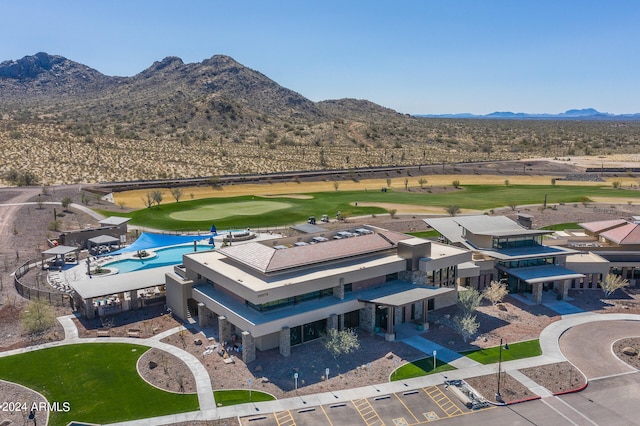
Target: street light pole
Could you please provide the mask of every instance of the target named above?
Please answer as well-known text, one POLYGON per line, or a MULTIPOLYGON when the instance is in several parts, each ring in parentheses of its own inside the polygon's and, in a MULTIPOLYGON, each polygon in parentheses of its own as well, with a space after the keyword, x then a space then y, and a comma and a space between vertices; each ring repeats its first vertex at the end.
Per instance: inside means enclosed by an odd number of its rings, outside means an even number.
MULTIPOLYGON (((500 391, 501 381, 501 370, 502 354, 503 344, 503 340, 501 337, 500 342, 499 354, 498 375, 498 384, 497 388, 496 399, 498 402, 502 402, 502 399, 500 391)), ((505 349, 508 349, 508 345, 509 344, 505 343, 505 349)))
POLYGON ((434 371, 436 369, 436 365, 437 361, 436 359, 437 351, 435 350, 433 350, 433 367, 434 371))

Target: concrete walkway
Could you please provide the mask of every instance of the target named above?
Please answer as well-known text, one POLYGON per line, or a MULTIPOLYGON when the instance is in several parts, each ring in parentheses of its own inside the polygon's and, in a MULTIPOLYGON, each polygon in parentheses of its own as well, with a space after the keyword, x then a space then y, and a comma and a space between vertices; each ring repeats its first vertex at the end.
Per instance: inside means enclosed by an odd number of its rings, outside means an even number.
MULTIPOLYGON (((147 339, 127 338, 80 338, 71 315, 58 318, 65 330, 65 340, 1 353, 0 357, 66 344, 112 342, 133 343, 157 348, 169 352, 183 360, 193 373, 196 381, 200 410, 191 412, 123 422, 115 424, 130 426, 137 425, 146 426, 195 421, 213 420, 238 416, 242 417, 289 410, 294 410, 367 398, 442 384, 446 380, 463 379, 497 373, 497 364, 483 365, 471 360, 426 339, 418 340, 416 336, 409 338, 407 343, 422 350, 429 357, 435 349, 440 360, 450 359, 452 363, 459 365, 458 369, 416 378, 356 388, 316 394, 265 402, 243 404, 226 407, 216 407, 209 375, 197 358, 183 350, 158 341, 166 336, 179 331, 181 326, 147 339)), ((544 398, 552 396, 550 392, 517 370, 524 368, 566 361, 559 348, 559 338, 569 328, 589 322, 627 320, 640 321, 640 315, 630 314, 597 314, 584 312, 566 315, 559 321, 553 323, 546 327, 540 335, 540 343, 543 355, 536 357, 502 362, 503 371, 522 383, 534 393, 544 398)))

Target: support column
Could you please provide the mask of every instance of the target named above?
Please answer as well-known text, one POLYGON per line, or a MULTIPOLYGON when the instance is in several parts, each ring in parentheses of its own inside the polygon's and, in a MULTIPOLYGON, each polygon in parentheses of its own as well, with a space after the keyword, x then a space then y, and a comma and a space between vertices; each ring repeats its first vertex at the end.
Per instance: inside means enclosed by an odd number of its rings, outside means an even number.
POLYGON ((279 340, 279 346, 280 354, 285 357, 289 357, 291 352, 291 346, 290 327, 283 327, 280 333, 279 340))
POLYGON ((376 305, 372 303, 365 303, 364 307, 360 309, 359 313, 360 319, 360 327, 365 330, 371 333, 375 333, 375 313, 376 305))
POLYGON ((138 291, 136 290, 132 290, 129 292, 130 300, 130 309, 133 310, 137 310, 140 306, 140 300, 138 296, 138 291))
POLYGON ((395 336, 393 324, 394 322, 395 310, 393 306, 388 306, 387 309, 388 309, 387 316, 387 329, 385 335, 385 340, 388 341, 393 341, 395 340, 395 336))
POLYGON ((256 353, 255 342, 253 336, 247 331, 242 331, 242 358, 245 364, 255 361, 256 357, 256 353))
POLYGON ((93 306, 93 298, 90 298, 85 300, 85 316, 87 319, 91 319, 95 318, 96 314, 95 310, 97 309, 93 306))
POLYGON ((422 300, 422 315, 421 319, 422 325, 422 329, 425 331, 429 329, 428 314, 428 299, 424 299, 426 300, 422 300))
POLYGON ((344 278, 340 278, 338 286, 334 287, 333 288, 333 294, 337 299, 342 300, 344 299, 345 292, 344 291, 344 278))
POLYGON ((218 332, 219 336, 218 337, 220 342, 223 343, 229 340, 231 336, 231 326, 230 322, 225 318, 227 317, 220 315, 222 316, 218 316, 218 332))
POLYGON ((209 315, 210 311, 206 306, 205 304, 200 302, 199 304, 198 302, 198 323, 200 327, 205 327, 209 325, 209 315))
POLYGON ((336 330, 338 329, 339 321, 338 315, 336 314, 332 314, 328 317, 327 324, 327 329, 331 329, 336 330))
POLYGON ((532 298, 534 303, 537 304, 541 304, 542 302, 542 293, 543 283, 539 282, 541 283, 536 283, 532 284, 532 298))
POLYGON ((571 283, 570 280, 565 279, 561 281, 560 286, 559 292, 561 301, 562 300, 567 300, 568 296, 568 291, 570 287, 571 283))

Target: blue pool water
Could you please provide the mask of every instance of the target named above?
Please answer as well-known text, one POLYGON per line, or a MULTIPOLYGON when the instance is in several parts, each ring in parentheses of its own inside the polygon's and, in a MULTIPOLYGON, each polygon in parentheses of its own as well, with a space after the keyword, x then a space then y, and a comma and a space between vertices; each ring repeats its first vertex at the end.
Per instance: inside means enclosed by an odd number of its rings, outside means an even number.
MULTIPOLYGON (((105 268, 113 267, 118 269, 119 273, 123 273, 148 269, 165 266, 176 265, 181 264, 183 254, 194 253, 193 244, 182 245, 153 250, 157 256, 147 259, 127 259, 111 262, 104 265, 105 268)), ((198 244, 197 249, 198 252, 211 250, 212 246, 208 245, 198 244)))

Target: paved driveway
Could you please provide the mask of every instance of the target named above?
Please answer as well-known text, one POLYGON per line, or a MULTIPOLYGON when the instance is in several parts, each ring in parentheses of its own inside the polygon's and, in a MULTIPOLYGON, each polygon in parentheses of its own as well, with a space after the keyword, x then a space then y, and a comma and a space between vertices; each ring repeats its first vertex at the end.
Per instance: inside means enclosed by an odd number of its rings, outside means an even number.
POLYGON ((592 322, 572 327, 561 336, 559 342, 561 350, 565 357, 586 375, 589 380, 619 374, 637 371, 616 357, 611 350, 614 342, 622 338, 640 336, 640 323, 636 321, 623 321, 612 321, 592 322))

